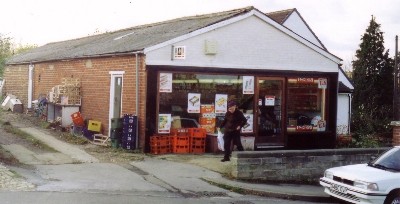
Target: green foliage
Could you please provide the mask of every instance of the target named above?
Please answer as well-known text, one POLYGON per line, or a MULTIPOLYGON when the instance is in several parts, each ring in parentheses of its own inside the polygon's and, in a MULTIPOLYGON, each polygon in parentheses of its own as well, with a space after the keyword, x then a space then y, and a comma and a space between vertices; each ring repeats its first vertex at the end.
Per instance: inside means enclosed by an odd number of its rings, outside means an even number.
POLYGON ((393 70, 394 62, 389 56, 389 51, 384 48, 383 32, 380 31, 380 24, 376 23, 375 19, 373 16, 366 31, 362 37, 360 47, 356 52, 356 59, 352 62, 353 66, 354 93, 352 103, 352 127, 357 136, 357 142, 362 146, 375 146, 366 141, 371 139, 373 135, 384 133, 392 130, 390 124, 393 114, 393 70))
POLYGON ((22 45, 23 44, 16 45, 12 42, 12 38, 10 37, 8 37, 0 33, 0 76, 3 76, 3 72, 5 67, 6 60, 10 57, 17 54, 22 53, 37 47, 37 45, 32 45, 28 44, 22 45))
POLYGON ((11 41, 12 39, 3 35, 0 32, 0 76, 4 75, 2 74, 5 66, 6 59, 12 55, 12 45, 11 41))

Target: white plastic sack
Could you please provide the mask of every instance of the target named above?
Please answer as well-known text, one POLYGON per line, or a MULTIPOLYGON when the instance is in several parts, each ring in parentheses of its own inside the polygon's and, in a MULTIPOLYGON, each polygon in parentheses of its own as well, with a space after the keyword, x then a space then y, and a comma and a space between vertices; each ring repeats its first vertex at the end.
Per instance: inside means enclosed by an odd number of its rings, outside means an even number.
POLYGON ((224 134, 220 131, 218 131, 217 142, 218 140, 218 149, 222 151, 224 151, 224 140, 223 138, 224 134))

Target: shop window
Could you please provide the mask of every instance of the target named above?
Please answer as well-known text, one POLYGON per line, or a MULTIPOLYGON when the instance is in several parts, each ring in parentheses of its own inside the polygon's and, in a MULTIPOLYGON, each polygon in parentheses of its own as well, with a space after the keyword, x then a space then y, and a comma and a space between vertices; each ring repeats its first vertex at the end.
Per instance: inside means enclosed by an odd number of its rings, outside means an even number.
POLYGON ((287 97, 287 128, 288 132, 301 132, 324 131, 326 130, 326 115, 325 110, 326 102, 327 78, 288 78, 287 89, 288 90, 287 97))
POLYGON ((171 128, 189 128, 195 125, 205 128, 208 132, 215 133, 217 128, 222 121, 225 114, 226 109, 223 112, 216 110, 216 97, 223 96, 221 102, 226 103, 228 100, 233 99, 237 100, 241 105, 239 107, 244 113, 253 111, 253 105, 252 101, 253 94, 243 94, 243 77, 238 75, 221 75, 186 73, 164 73, 160 73, 160 85, 166 85, 163 87, 172 87, 160 89, 159 96, 159 101, 158 114, 171 116, 171 128), (168 84, 167 79, 169 74, 172 74, 172 86, 168 84), (192 105, 195 106, 195 104, 199 105, 198 109, 193 109, 192 105))

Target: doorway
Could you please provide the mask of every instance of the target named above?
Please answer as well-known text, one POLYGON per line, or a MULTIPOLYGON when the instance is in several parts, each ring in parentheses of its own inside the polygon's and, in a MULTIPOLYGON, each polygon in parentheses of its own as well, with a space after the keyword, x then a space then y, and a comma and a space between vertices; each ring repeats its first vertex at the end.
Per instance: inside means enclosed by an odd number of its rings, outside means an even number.
POLYGON ((284 78, 260 77, 258 79, 256 96, 255 105, 256 109, 255 122, 256 126, 255 127, 256 132, 255 145, 256 149, 276 148, 280 148, 284 147, 284 140, 283 121, 282 117, 283 113, 284 95, 284 78))
POLYGON ((110 124, 111 126, 111 119, 114 118, 119 118, 121 117, 122 105, 122 96, 123 76, 124 72, 110 72, 111 76, 110 93, 110 98, 109 117, 109 133, 111 129, 110 124))

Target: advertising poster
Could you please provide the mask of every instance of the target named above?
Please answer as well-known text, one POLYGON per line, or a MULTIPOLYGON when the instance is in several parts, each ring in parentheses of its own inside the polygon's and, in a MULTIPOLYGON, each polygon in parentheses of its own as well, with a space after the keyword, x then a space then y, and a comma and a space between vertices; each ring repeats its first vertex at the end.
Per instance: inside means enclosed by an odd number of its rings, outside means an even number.
POLYGON ((226 113, 227 111, 227 104, 228 96, 225 94, 216 94, 215 99, 215 113, 226 113))
POLYGON ((171 123, 171 114, 159 114, 158 125, 158 133, 170 133, 171 123))
POLYGON ((254 94, 254 76, 243 76, 243 94, 254 94))
POLYGON ((201 94, 195 93, 189 93, 188 96, 188 113, 200 113, 200 100, 201 94))
POLYGON ((265 98, 265 106, 274 106, 275 104, 275 96, 270 95, 266 95, 265 98))
POLYGON ((168 93, 172 92, 172 73, 160 73, 159 86, 159 92, 170 92, 168 93))
POLYGON ((252 133, 253 131, 253 114, 245 114, 243 115, 247 118, 247 122, 243 127, 241 131, 243 133, 252 133))

